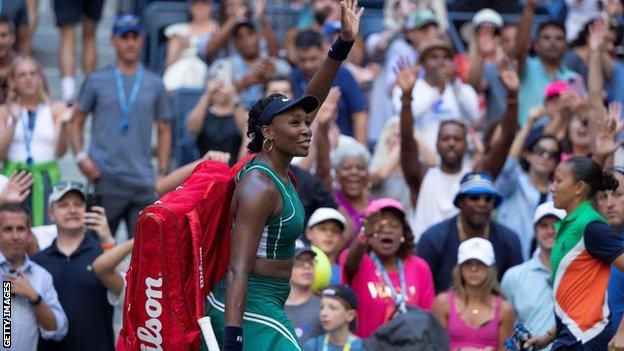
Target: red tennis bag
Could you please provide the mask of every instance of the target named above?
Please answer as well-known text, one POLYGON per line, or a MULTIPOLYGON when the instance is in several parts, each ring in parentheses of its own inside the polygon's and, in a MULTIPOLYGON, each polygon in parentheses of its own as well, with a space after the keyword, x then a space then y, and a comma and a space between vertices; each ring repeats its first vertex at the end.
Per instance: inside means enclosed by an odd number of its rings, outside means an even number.
POLYGON ((117 351, 153 351, 157 350, 176 351, 198 350, 201 342, 201 332, 197 320, 204 315, 204 302, 207 295, 225 274, 229 263, 230 243, 230 232, 232 224, 230 205, 235 185, 235 176, 252 156, 251 155, 230 168, 224 163, 213 161, 204 161, 195 168, 191 175, 182 185, 142 211, 137 220, 135 238, 130 267, 126 274, 127 283, 123 313, 123 325, 118 338, 117 351))

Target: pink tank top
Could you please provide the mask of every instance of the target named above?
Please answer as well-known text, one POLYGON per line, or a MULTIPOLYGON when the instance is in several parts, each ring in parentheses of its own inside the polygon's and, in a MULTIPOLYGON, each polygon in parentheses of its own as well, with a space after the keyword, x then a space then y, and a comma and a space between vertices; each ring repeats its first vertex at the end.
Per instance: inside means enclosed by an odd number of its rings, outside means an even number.
POLYGON ((495 297, 495 309, 493 319, 482 326, 477 328, 469 325, 464 322, 456 311, 455 302, 455 295, 449 292, 450 308, 449 319, 446 327, 450 342, 450 349, 453 350, 463 347, 467 347, 482 348, 491 347, 496 350, 499 344, 499 337, 500 311, 502 303, 502 299, 499 295, 495 297))

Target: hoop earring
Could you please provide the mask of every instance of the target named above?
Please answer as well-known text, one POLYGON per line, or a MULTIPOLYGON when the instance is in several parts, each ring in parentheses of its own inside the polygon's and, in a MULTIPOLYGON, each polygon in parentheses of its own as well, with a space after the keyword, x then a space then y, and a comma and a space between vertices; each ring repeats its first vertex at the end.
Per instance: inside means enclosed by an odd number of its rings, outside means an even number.
POLYGON ((265 139, 262 144, 263 150, 267 152, 271 151, 273 149, 274 143, 272 139, 265 139), (270 147, 267 148, 266 144, 267 142, 271 142, 270 147))

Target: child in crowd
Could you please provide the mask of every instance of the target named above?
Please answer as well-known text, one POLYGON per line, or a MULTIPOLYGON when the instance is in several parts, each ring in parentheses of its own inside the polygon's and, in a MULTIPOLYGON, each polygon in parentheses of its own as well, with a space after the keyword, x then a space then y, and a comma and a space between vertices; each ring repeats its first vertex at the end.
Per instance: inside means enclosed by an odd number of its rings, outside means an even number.
POLYGON ((321 324, 325 334, 316 337, 316 338, 309 340, 305 343, 304 351, 340 351, 344 350, 357 351, 364 350, 362 340, 351 332, 355 330, 357 313, 357 298, 353 290, 348 285, 332 285, 322 291, 320 315, 321 324))
POLYGON ((316 254, 312 249, 301 240, 297 240, 295 258, 290 282, 291 290, 285 305, 285 311, 287 316, 294 326, 296 334, 302 344, 307 340, 318 335, 322 332, 318 315, 320 308, 320 298, 315 295, 311 289, 312 284, 314 280, 314 261, 316 254))
POLYGON ((344 233, 346 221, 345 217, 338 211, 332 208, 324 207, 318 209, 313 213, 308 221, 306 232, 306 237, 312 244, 320 249, 325 253, 332 264, 332 275, 330 284, 335 285, 340 283, 340 268, 337 262, 337 258, 341 250, 345 245, 344 238, 344 233))

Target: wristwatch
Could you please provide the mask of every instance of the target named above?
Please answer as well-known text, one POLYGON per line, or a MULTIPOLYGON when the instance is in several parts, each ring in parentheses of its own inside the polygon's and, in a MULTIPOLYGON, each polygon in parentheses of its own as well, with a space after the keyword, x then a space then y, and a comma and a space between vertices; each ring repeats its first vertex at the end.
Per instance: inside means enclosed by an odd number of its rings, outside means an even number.
POLYGON ((39 305, 42 301, 42 296, 39 294, 37 294, 37 298, 33 301, 31 301, 29 300, 30 305, 35 306, 39 305))

